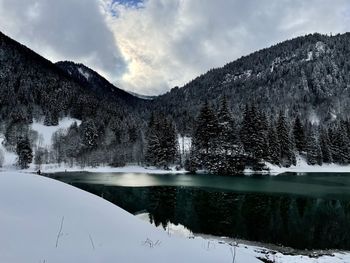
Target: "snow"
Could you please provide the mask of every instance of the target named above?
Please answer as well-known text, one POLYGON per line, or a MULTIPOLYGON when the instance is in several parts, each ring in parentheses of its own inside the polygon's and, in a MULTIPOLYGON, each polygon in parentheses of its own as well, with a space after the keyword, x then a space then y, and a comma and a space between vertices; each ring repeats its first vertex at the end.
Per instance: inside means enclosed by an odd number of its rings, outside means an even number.
POLYGON ((304 61, 309 61, 313 60, 313 53, 314 52, 310 51, 308 53, 307 59, 304 61))
POLYGON ((68 129, 75 121, 78 125, 82 124, 80 120, 68 117, 66 117, 60 120, 59 121, 59 125, 55 126, 46 126, 41 122, 34 121, 31 125, 31 129, 37 132, 39 140, 38 138, 37 146, 48 147, 52 145, 52 135, 60 129, 64 130, 68 129))
POLYGON ((88 80, 89 80, 90 76, 90 74, 82 68, 80 67, 79 66, 78 70, 81 75, 84 76, 85 79, 88 80))
MULTIPOLYGON (((148 167, 144 167, 137 165, 128 165, 124 167, 114 167, 106 166, 90 167, 70 166, 67 164, 59 164, 42 164, 41 171, 45 173, 68 172, 78 172, 83 171, 87 172, 104 173, 132 173, 155 174, 182 174, 188 172, 183 169, 177 170, 174 165, 168 170, 160 169, 152 166, 148 167)), ((37 167, 33 164, 31 164, 30 168, 25 170, 27 172, 35 172, 37 167)))
MULTIPOLYGON (((316 259, 305 256, 290 256, 276 253, 263 247, 236 243, 231 240, 223 238, 218 239, 199 237, 184 238, 163 230, 145 222, 107 201, 99 197, 58 181, 48 178, 35 175, 16 172, 7 172, 0 175, 0 262, 12 263, 29 262, 45 262, 50 263, 73 262, 78 263, 101 262, 105 263, 122 262, 165 262, 170 263, 185 262, 233 262, 232 253, 235 253, 235 263, 249 263, 262 262, 255 257, 267 258, 276 262, 311 262, 350 262, 350 254, 338 252, 330 256, 324 256, 316 259)), ((181 230, 181 225, 176 227, 181 230)))
MULTIPOLYGON (((153 221, 152 225, 160 229, 163 229, 169 235, 173 235, 181 237, 189 238, 193 238, 194 236, 194 234, 189 229, 184 226, 180 224, 174 224, 170 222, 168 222, 167 227, 166 225, 165 230, 162 225, 156 226, 154 222, 153 221)), ((140 213, 142 214, 137 214, 136 217, 146 222, 149 222, 149 214, 147 213, 140 213)))
POLYGON ((3 167, 12 167, 16 162, 17 161, 17 157, 16 153, 8 151, 5 147, 4 148, 3 142, 5 138, 4 137, 0 137, 0 149, 4 154, 4 160, 3 167))
MULTIPOLYGON (((47 178, 28 174, 10 173, 0 175, 0 208, 1 212, 0 223, 0 262, 12 263, 19 262, 46 262, 50 263, 73 262, 167 262, 231 262, 230 245, 206 240, 202 238, 188 239, 173 236, 142 221, 116 206, 98 197, 63 183, 47 178)), ((259 262, 247 249, 237 248, 236 262, 259 262)))
POLYGON ((315 49, 316 49, 318 53, 324 53, 326 50, 326 44, 324 42, 320 41, 319 41, 315 44, 315 49))
POLYGON ((309 116, 309 122, 313 125, 319 125, 320 121, 319 117, 317 115, 314 111, 312 111, 309 116))
MULTIPOLYGON (((299 173, 350 173, 350 166, 348 165, 342 165, 331 163, 333 164, 323 164, 322 166, 318 165, 308 165, 305 159, 301 157, 297 157, 297 165, 286 168, 288 167, 280 167, 266 162, 266 166, 270 169, 269 174, 274 175, 280 174, 288 172, 299 173)), ((246 170, 245 172, 246 174, 253 173, 255 173, 254 172, 250 170, 246 170)))
POLYGON ((192 143, 192 139, 191 137, 178 135, 178 142, 180 154, 183 155, 190 153, 190 151, 192 143))

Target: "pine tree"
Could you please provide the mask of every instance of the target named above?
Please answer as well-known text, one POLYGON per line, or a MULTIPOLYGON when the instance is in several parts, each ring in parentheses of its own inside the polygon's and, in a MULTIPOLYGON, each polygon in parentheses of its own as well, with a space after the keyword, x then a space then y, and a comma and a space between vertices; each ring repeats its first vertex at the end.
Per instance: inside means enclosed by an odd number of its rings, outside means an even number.
POLYGON ((296 150, 300 153, 304 151, 306 146, 304 128, 299 117, 300 116, 297 116, 294 123, 293 130, 294 139, 296 150))
POLYGON ((217 144, 218 126, 218 122, 217 117, 209 104, 206 101, 201 109, 196 121, 196 125, 193 138, 193 143, 195 147, 196 151, 203 152, 207 154, 212 153, 216 150, 217 144))
POLYGON ((281 164, 284 166, 288 167, 291 165, 295 165, 296 161, 295 155, 293 151, 293 144, 289 133, 289 129, 283 112, 280 112, 277 125, 277 133, 280 146, 281 160, 281 164))
POLYGON ((331 152, 333 159, 334 162, 341 164, 345 164, 349 163, 350 159, 349 139, 346 133, 346 131, 344 127, 341 123, 338 123, 332 126, 329 130, 329 135, 331 143, 331 152))
POLYGON ((97 128, 93 120, 86 120, 85 122, 84 120, 80 126, 81 137, 82 139, 82 143, 85 149, 90 150, 94 149, 97 147, 98 143, 97 141, 99 136, 97 128))
POLYGON ((322 129, 320 132, 320 144, 323 161, 325 163, 332 163, 333 161, 333 160, 330 147, 330 142, 328 134, 328 132, 326 129, 322 129))
POLYGON ((242 143, 243 143, 244 149, 248 154, 255 158, 260 159, 267 159, 267 123, 266 116, 262 112, 258 111, 254 105, 249 108, 249 106, 246 106, 244 113, 242 125, 240 135, 242 143))
POLYGON ((306 146, 307 154, 307 163, 310 165, 314 165, 319 164, 317 165, 322 165, 322 153, 321 149, 317 136, 313 130, 312 130, 309 135, 307 141, 307 148, 306 146))
POLYGON ((32 162, 33 156, 32 150, 30 144, 28 137, 23 137, 19 139, 17 143, 16 152, 18 156, 18 164, 21 169, 25 169, 28 168, 30 163, 32 162))
POLYGON ((253 115, 251 110, 247 104, 243 113, 243 119, 240 132, 240 139, 243 145, 245 152, 249 154, 252 154, 253 150, 253 142, 252 137, 254 132, 253 123, 253 115))
POLYGON ((177 153, 178 148, 175 127, 173 123, 162 115, 157 116, 153 115, 150 120, 147 135, 147 143, 148 143, 146 151, 146 162, 151 165, 164 168, 168 168, 168 164, 174 163, 177 153))
POLYGON ((278 137, 275 126, 272 120, 270 121, 270 125, 268 133, 268 153, 269 157, 268 160, 273 164, 280 165, 281 151, 279 142, 278 137))
POLYGON ((233 138, 233 120, 230 112, 228 106, 227 101, 225 96, 221 100, 218 115, 218 147, 227 155, 230 150, 232 150, 233 144, 234 143, 233 138))

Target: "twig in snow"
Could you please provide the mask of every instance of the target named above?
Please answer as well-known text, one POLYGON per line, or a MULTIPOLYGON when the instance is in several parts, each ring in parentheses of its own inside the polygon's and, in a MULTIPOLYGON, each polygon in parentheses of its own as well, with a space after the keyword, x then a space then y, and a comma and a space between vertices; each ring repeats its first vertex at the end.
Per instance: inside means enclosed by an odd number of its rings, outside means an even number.
POLYGON ((157 240, 156 242, 153 241, 148 238, 143 242, 143 245, 147 245, 151 248, 153 248, 161 244, 161 241, 157 240))
POLYGON ((230 251, 232 256, 232 263, 235 263, 236 251, 236 247, 237 249, 238 243, 236 242, 232 243, 229 243, 230 247, 230 251), (233 250, 232 248, 233 246, 233 250))
POLYGON ((58 234, 57 233, 56 245, 56 249, 58 246, 59 239, 62 235, 62 232, 64 220, 64 215, 61 220, 61 222, 58 234))
POLYGON ((94 250, 95 250, 95 246, 92 238, 90 234, 89 233, 89 238, 91 242, 91 244, 94 250))

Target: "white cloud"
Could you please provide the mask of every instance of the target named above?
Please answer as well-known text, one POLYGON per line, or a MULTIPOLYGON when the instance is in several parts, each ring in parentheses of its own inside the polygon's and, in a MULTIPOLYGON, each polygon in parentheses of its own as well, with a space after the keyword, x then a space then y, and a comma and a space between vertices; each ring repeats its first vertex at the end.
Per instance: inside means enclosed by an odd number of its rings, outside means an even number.
POLYGON ((211 68, 221 66, 241 56, 292 37, 314 32, 329 33, 343 32, 349 29, 350 24, 346 11, 349 5, 346 0, 329 1, 325 0, 311 0, 307 1, 297 0, 272 0, 268 1, 254 0, 247 1, 221 0, 216 1, 208 0, 147 0, 141 8, 132 8, 119 4, 114 4, 111 8, 116 16, 109 16, 108 23, 114 34, 119 47, 129 66, 129 70, 121 79, 124 85, 137 92, 155 94, 163 92, 176 85, 182 85, 195 77, 211 68))
POLYGON ((327 33, 337 33, 349 30, 350 22, 349 4, 347 0, 265 0, 148 0, 136 6, 117 3, 112 4, 113 0, 0 0, 0 30, 52 60, 69 59, 84 63, 102 73, 119 86, 144 94, 159 94, 176 85, 180 86, 211 68, 221 66, 241 56, 292 37, 314 32, 327 33))
POLYGON ((40 54, 54 61, 61 60, 73 60, 85 63, 89 66, 95 68, 106 75, 113 75, 118 77, 124 73, 125 69, 125 63, 114 41, 114 36, 106 24, 99 0, 0 0, 0 29, 6 34, 28 46, 40 54))

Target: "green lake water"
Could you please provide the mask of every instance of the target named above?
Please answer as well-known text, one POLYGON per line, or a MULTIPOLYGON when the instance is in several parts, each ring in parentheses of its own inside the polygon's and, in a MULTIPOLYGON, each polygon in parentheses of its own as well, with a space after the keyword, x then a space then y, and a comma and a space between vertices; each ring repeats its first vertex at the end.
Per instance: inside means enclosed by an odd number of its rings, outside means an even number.
POLYGON ((299 175, 293 174, 286 174, 275 176, 228 177, 208 175, 158 175, 123 173, 80 173, 58 173, 49 176, 102 197, 108 200, 133 214, 148 213, 150 221, 155 224, 166 226, 169 222, 183 225, 194 233, 229 237, 276 244, 301 249, 350 249, 350 174, 342 173, 316 173, 299 175))

